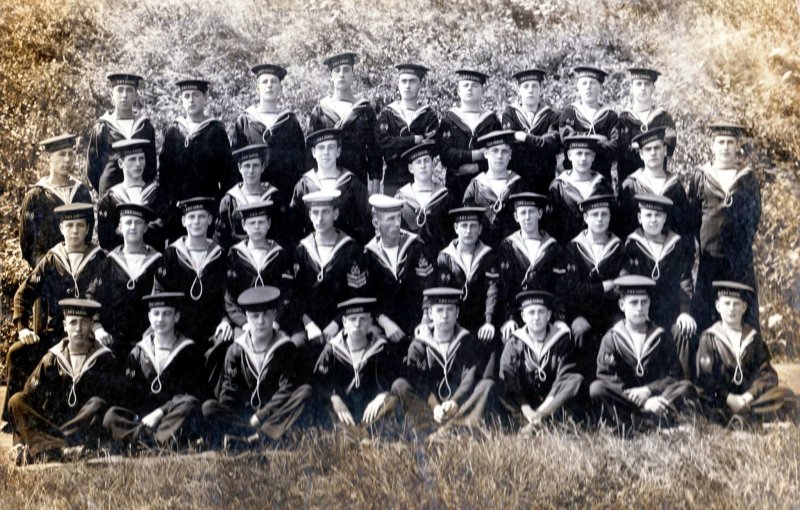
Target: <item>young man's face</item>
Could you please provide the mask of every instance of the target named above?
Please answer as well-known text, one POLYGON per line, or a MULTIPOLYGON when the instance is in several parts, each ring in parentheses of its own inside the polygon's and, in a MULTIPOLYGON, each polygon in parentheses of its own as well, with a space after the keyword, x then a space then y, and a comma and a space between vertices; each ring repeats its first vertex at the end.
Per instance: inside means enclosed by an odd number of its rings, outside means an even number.
POLYGON ((239 171, 244 183, 248 185, 253 185, 260 182, 264 168, 263 161, 259 158, 252 158, 239 162, 238 165, 239 171))
POLYGON ((265 215, 266 216, 258 216, 245 219, 242 222, 243 229, 251 241, 259 242, 264 240, 268 233, 271 223, 269 217, 265 215))
POLYGON ((125 244, 137 244, 143 241, 143 236, 146 229, 145 221, 140 217, 129 215, 121 215, 119 221, 119 230, 124 240, 125 244))
POLYGON ((650 169, 663 169, 663 163, 667 153, 666 144, 660 140, 656 140, 647 144, 639 150, 639 154, 646 167, 650 169))
POLYGON ((433 326, 436 330, 449 331, 455 327, 458 315, 458 309, 456 305, 452 304, 435 304, 431 306, 430 316, 433 326))
POLYGON ((527 233, 532 233, 538 230, 540 221, 543 214, 542 209, 534 206, 519 206, 515 208, 514 215, 514 219, 520 226, 521 230, 527 233))
POLYGON ((426 155, 415 159, 408 165, 410 173, 413 175, 416 181, 428 183, 432 180, 434 167, 432 156, 426 155))
POLYGON ((266 73, 260 75, 257 79, 257 90, 259 95, 259 99, 266 102, 275 102, 279 100, 282 92, 282 85, 277 76, 266 73))
POLYGON ((91 339, 93 320, 89 317, 74 315, 66 315, 64 319, 64 329, 70 343, 75 342, 85 342, 91 339))
POLYGON ((419 93, 421 86, 421 81, 419 77, 414 74, 408 73, 400 73, 398 81, 398 88, 402 99, 410 101, 418 98, 419 93))
POLYGON ((205 210, 195 210, 187 213, 182 216, 181 222, 190 237, 206 237, 208 229, 211 224, 211 214, 205 210))
POLYGON ((736 158, 739 147, 739 142, 736 137, 728 136, 715 136, 713 139, 712 146, 715 162, 725 164, 732 164, 736 162, 736 158))
POLYGON ((478 82, 471 80, 460 80, 458 83, 458 94, 461 101, 463 103, 472 105, 479 104, 483 96, 483 86, 478 82))
POLYGON ((368 332, 372 324, 372 318, 370 313, 355 313, 343 316, 342 322, 345 333, 349 336, 365 336, 368 332))
POLYGON ((67 249, 78 249, 85 246, 86 238, 88 231, 88 223, 86 219, 76 219, 74 220, 69 220, 61 221, 59 225, 60 232, 64 238, 67 249))
POLYGON ((572 163, 573 169, 581 174, 589 172, 591 170, 593 162, 595 158, 595 153, 593 150, 584 148, 577 148, 573 149, 568 149, 567 156, 572 163))
POLYGON ((390 246, 396 246, 400 240, 401 232, 401 212, 375 212, 373 216, 373 225, 378 232, 384 245, 390 246))
POLYGON ((74 148, 68 148, 50 153, 49 159, 50 163, 50 168, 54 175, 61 177, 68 177, 73 169, 75 154, 74 148))
POLYGON ((318 233, 322 233, 327 232, 334 228, 334 224, 339 215, 339 209, 332 206, 312 206, 309 210, 309 217, 314 229, 318 233))
POLYGON ((606 207, 596 207, 583 214, 584 221, 587 225, 587 227, 591 233, 599 235, 607 233, 610 222, 610 209, 606 207))
POLYGON ((249 311, 245 311, 247 322, 251 327, 254 334, 258 336, 269 334, 273 331, 276 314, 276 309, 268 309, 270 310, 249 311))
POLYGON ((344 64, 337 66, 331 70, 331 80, 336 91, 349 91, 352 87, 354 80, 354 73, 353 66, 348 64, 344 64))
POLYGON ((148 317, 153 332, 160 335, 164 335, 173 334, 175 329, 176 324, 180 318, 180 314, 175 308, 167 306, 155 307, 149 310, 148 317))
POLYGON ((582 103, 587 104, 594 104, 599 102, 602 91, 602 84, 597 79, 589 77, 580 77, 577 82, 577 88, 579 97, 582 103))
POLYGON ((531 79, 524 81, 518 85, 518 93, 522 104, 533 106, 537 105, 541 96, 541 85, 539 81, 531 79))
POLYGON ((131 180, 139 180, 142 176, 145 168, 146 160, 144 152, 138 152, 133 154, 129 154, 120 159, 120 165, 123 171, 125 177, 131 180))
POLYGON ((482 228, 479 221, 469 220, 471 221, 461 221, 455 224, 454 228, 459 242, 461 244, 469 246, 476 244, 481 233, 482 228))
POLYGON ((634 101, 640 103, 644 103, 646 104, 651 102, 655 88, 655 85, 650 80, 644 79, 633 79, 631 83, 631 95, 634 101))
POLYGON ((650 296, 646 295, 628 295, 620 298, 619 303, 620 308, 624 314, 627 321, 634 326, 644 326, 648 320, 650 304, 650 296))
POLYGON ((540 333, 545 331, 551 317, 551 311, 544 305, 537 305, 530 305, 524 308, 521 313, 521 317, 527 328, 534 333, 540 333))
POLYGON ((111 92, 112 101, 116 110, 121 111, 131 111, 138 96, 137 90, 133 86, 120 84, 112 87, 111 92))
POLYGON ((719 296, 715 303, 715 307, 721 318, 724 323, 731 326, 740 326, 745 313, 747 309, 747 303, 743 300, 739 298, 731 296, 719 296))
POLYGON ((496 145, 489 148, 484 151, 485 157, 488 163, 489 170, 496 172, 504 172, 507 168, 511 158, 512 152, 510 145, 503 143, 505 144, 496 145))
POLYGON ((187 115, 188 116, 201 115, 204 111, 207 100, 207 94, 198 90, 186 90, 181 93, 181 100, 182 106, 187 115))
POLYGON ((316 144, 312 149, 312 155, 317 163, 318 168, 331 168, 336 166, 336 162, 341 153, 341 148, 339 144, 336 140, 329 140, 316 144))
POLYGON ((644 232, 649 235, 654 236, 661 234, 667 219, 667 215, 665 212, 648 209, 640 209, 638 216, 639 223, 642 227, 644 232))

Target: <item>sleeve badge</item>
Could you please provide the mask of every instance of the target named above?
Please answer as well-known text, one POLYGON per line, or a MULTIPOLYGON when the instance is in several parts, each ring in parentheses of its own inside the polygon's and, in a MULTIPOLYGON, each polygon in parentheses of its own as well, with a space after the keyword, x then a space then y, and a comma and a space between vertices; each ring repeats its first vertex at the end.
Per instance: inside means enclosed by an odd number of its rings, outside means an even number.
POLYGON ((360 269, 356 263, 353 263, 349 272, 347 275, 347 282, 349 287, 357 289, 366 286, 366 273, 360 269))
POLYGON ((433 271, 433 266, 428 262, 424 256, 421 256, 417 265, 415 269, 417 275, 424 278, 429 276, 433 271))

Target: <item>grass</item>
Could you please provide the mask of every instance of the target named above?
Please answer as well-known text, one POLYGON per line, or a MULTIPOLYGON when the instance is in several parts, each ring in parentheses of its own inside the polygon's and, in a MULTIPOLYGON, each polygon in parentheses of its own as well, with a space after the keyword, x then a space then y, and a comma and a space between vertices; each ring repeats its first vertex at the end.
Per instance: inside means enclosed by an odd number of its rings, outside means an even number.
POLYGON ((534 437, 517 435, 458 436, 435 444, 383 442, 349 443, 330 433, 306 436, 289 449, 232 455, 144 458, 112 464, 76 463, 38 469, 18 469, 0 465, 0 507, 17 509, 126 508, 188 509, 217 507, 222 508, 557 508, 788 508, 800 498, 797 450, 800 434, 798 427, 749 432, 725 430, 703 422, 670 434, 655 433, 624 439, 609 431, 575 432, 553 427, 534 437))

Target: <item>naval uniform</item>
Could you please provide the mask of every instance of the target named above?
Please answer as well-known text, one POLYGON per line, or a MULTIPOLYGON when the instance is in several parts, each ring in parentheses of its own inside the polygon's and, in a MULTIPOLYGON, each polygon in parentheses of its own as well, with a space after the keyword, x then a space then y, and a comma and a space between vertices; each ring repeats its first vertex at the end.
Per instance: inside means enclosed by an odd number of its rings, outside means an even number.
POLYGON ((5 359, 8 376, 8 383, 4 407, 4 419, 8 416, 8 399, 23 388, 27 378, 47 350, 64 335, 63 323, 64 317, 59 301, 66 298, 83 298, 92 281, 101 274, 105 256, 99 247, 89 244, 85 248, 81 259, 73 268, 64 243, 60 243, 47 252, 17 290, 14 299, 13 319, 18 331, 38 325, 35 332, 39 337, 39 342, 31 344, 24 344, 20 341, 14 342, 9 349, 5 359), (33 318, 36 311, 33 303, 40 299, 39 317, 33 318))
POLYGON ((149 118, 141 113, 136 114, 132 120, 133 124, 129 134, 112 112, 107 112, 95 122, 90 134, 87 149, 87 176, 93 188, 102 196, 112 187, 123 181, 123 172, 116 158, 111 158, 114 153, 113 144, 120 141, 134 139, 144 139, 150 142, 144 150, 145 156, 145 166, 143 177, 147 183, 155 180, 157 173, 156 140, 155 130, 149 118))
POLYGON ((435 262, 429 250, 415 235, 402 230, 399 244, 396 248, 396 261, 392 261, 389 253, 383 248, 377 235, 364 248, 364 262, 367 272, 370 291, 365 294, 377 297, 378 302, 377 309, 394 322, 407 334, 421 322, 423 307, 423 290, 428 286, 435 270, 435 262))
POLYGON ((618 180, 621 184, 631 174, 645 165, 639 155, 639 148, 632 146, 632 140, 636 135, 658 127, 664 127, 666 131, 664 141, 667 147, 667 156, 672 158, 677 144, 677 132, 675 123, 671 115, 661 108, 652 108, 645 116, 630 109, 626 109, 620 112, 618 118, 619 144, 618 180))
POLYGON ((501 286, 500 291, 500 325, 513 319, 518 325, 522 324, 518 308, 515 304, 515 297, 524 290, 543 290, 556 295, 556 303, 553 310, 554 320, 565 320, 563 280, 566 272, 563 251, 554 238, 543 232, 535 253, 531 253, 520 231, 516 231, 501 242, 497 252, 497 258, 499 265, 501 286))
MULTIPOLYGON (((699 330, 707 329, 718 317, 714 305, 716 296, 711 284, 715 280, 732 280, 741 282, 756 289, 756 280, 753 262, 753 243, 761 213, 761 199, 759 183, 754 170, 748 166, 739 170, 728 193, 713 175, 710 163, 697 170, 691 180, 688 196, 694 215, 694 224, 699 232, 699 263, 695 291, 692 301, 692 315, 695 319, 699 330)), ((754 327, 759 325, 758 302, 756 293, 749 301, 744 321, 754 327)))
POLYGON ((604 415, 619 422, 630 420, 631 415, 638 413, 640 408, 624 394, 625 390, 637 387, 646 386, 651 390, 651 396, 660 396, 666 399, 670 404, 674 404, 679 398, 690 395, 692 384, 687 380, 679 380, 681 371, 677 358, 675 346, 669 332, 649 322, 641 350, 637 350, 635 343, 625 325, 624 320, 620 320, 603 336, 597 358, 597 378, 590 386, 590 395, 595 402, 602 404, 604 415))
MULTIPOLYGON (((589 193, 584 196, 578 188, 573 185, 567 177, 568 172, 562 173, 552 181, 548 194, 548 212, 543 221, 545 229, 563 245, 568 243, 585 228, 585 224, 579 203, 589 197, 599 195, 612 194, 611 181, 597 172, 593 171, 589 193)), ((615 207, 612 207, 611 215, 613 220, 615 207)))
POLYGON ((99 312, 99 322, 113 338, 113 343, 109 346, 119 362, 123 363, 133 346, 138 342, 149 325, 147 319, 148 307, 141 299, 152 291, 157 270, 162 257, 160 253, 150 246, 145 246, 144 254, 137 254, 136 259, 127 260, 121 245, 107 254, 99 273, 88 289, 86 295, 101 303, 102 307, 99 312))
POLYGON ((394 197, 403 201, 401 221, 402 228, 419 236, 422 241, 434 251, 441 250, 454 235, 452 224, 448 211, 460 205, 444 186, 438 186, 433 190, 424 206, 420 203, 420 198, 410 182, 398 190, 394 197))
POLYGON ((491 187, 490 178, 487 172, 479 174, 471 180, 465 192, 463 199, 464 206, 475 206, 485 208, 482 234, 480 239, 489 246, 496 249, 503 239, 518 229, 518 225, 514 218, 514 206, 509 197, 515 194, 528 191, 528 185, 518 174, 509 170, 505 187, 499 194, 491 187))
MULTIPOLYGON (((368 201, 369 196, 365 185, 358 179, 354 173, 344 168, 340 168, 341 172, 336 181, 335 188, 341 192, 341 196, 336 200, 340 215, 336 221, 336 226, 351 236, 360 244, 365 244, 372 237, 374 230, 370 221, 371 215, 368 201)), ((309 218, 307 206, 301 198, 306 194, 326 189, 321 182, 315 170, 308 170, 295 185, 290 207, 294 226, 295 242, 314 231, 309 218)))
MULTIPOLYGON (((71 176, 68 183, 64 188, 56 187, 49 183, 48 178, 42 178, 26 192, 20 209, 19 232, 19 242, 23 257, 32 268, 36 266, 39 260, 52 248, 64 240, 59 228, 59 220, 54 211, 56 207, 77 203, 93 203, 91 193, 85 185, 71 176)), ((93 227, 94 217, 88 223, 87 243, 91 238, 91 234, 93 227)))
POLYGON ((768 347, 757 330, 746 324, 742 327, 740 348, 729 338, 722 322, 717 322, 701 334, 697 356, 697 385, 704 408, 712 418, 724 420, 731 417, 732 412, 725 402, 730 393, 739 394, 750 393, 754 398, 750 406, 750 412, 759 415, 776 412, 783 409, 785 405, 794 400, 794 394, 787 388, 778 386, 778 376, 771 364, 771 357, 768 347))
POLYGON ((98 202, 98 213, 97 232, 99 245, 105 250, 111 250, 123 243, 123 236, 117 231, 119 224, 119 214, 116 207, 120 204, 129 204, 134 203, 146 206, 153 212, 153 218, 147 222, 147 229, 144 234, 144 242, 161 252, 165 249, 168 241, 168 234, 167 229, 170 224, 173 211, 166 192, 162 190, 157 182, 150 182, 141 189, 139 197, 133 198, 122 183, 112 186, 98 202))
POLYGON ((248 197, 245 193, 243 184, 239 183, 226 191, 219 204, 219 213, 216 219, 216 225, 214 229, 214 240, 226 251, 239 242, 247 240, 247 235, 242 226, 242 214, 235 209, 250 203, 270 201, 274 204, 270 210, 270 228, 269 232, 272 237, 279 237, 284 242, 290 234, 287 222, 289 218, 287 209, 278 188, 266 182, 262 182, 260 186, 260 193, 258 197, 248 197))
POLYGON ((603 288, 603 281, 614 280, 620 274, 624 261, 624 246, 621 240, 609 232, 608 240, 599 253, 594 254, 588 232, 584 231, 566 245, 564 251, 566 265, 564 299, 567 309, 567 317, 571 322, 571 329, 576 346, 576 361, 582 374, 589 380, 594 375, 597 349, 599 344, 598 337, 612 325, 619 314, 618 298, 612 289, 606 293, 603 288))
POLYGON ((156 360, 156 347, 152 333, 148 333, 136 345, 128 356, 125 371, 124 397, 120 401, 120 405, 111 407, 106 413, 103 424, 110 432, 114 440, 129 444, 138 442, 163 444, 173 439, 185 438, 190 439, 200 434, 201 417, 201 398, 206 396, 206 382, 203 376, 203 354, 195 342, 179 334, 173 348, 160 366, 156 360), (156 427, 150 430, 141 423, 141 419, 158 408, 165 414, 156 427))
MULTIPOLYGON (((581 103, 576 101, 562 110, 559 122, 559 129, 562 143, 567 136, 578 135, 601 135, 607 138, 606 142, 599 143, 595 154, 595 158, 592 167, 607 179, 608 183, 612 183, 611 169, 613 164, 616 160, 619 143, 618 116, 610 107, 601 105, 597 111, 592 114, 581 103)), ((564 169, 572 169, 572 163, 566 156, 565 152, 564 169)))
POLYGON ((477 173, 486 171, 488 167, 485 159, 476 162, 472 160, 472 151, 479 148, 478 138, 494 131, 501 130, 501 124, 494 112, 486 111, 481 114, 473 130, 463 118, 459 108, 454 108, 447 111, 443 116, 436 137, 437 148, 442 165, 446 168, 445 184, 450 193, 455 197, 461 198, 470 182, 477 173), (459 167, 463 164, 478 163, 478 171, 468 174, 460 174, 459 167))
POLYGON ((574 361, 574 346, 567 326, 549 324, 541 349, 536 348, 536 344, 525 327, 518 329, 505 345, 500 361, 500 377, 503 387, 502 400, 507 406, 512 408, 512 414, 521 414, 520 407, 526 404, 535 409, 548 397, 552 397, 552 407, 566 411, 579 394, 584 384, 584 378, 579 374, 574 361))
POLYGON ((27 381, 23 390, 12 397, 9 402, 12 423, 23 442, 28 445, 31 454, 71 446, 95 444, 105 436, 102 424, 103 416, 109 404, 116 399, 117 383, 117 363, 109 349, 96 342, 86 356, 81 366, 74 370, 66 337, 46 352, 27 381))
POLYGON ((502 129, 524 132, 526 136, 524 142, 515 141, 512 147, 512 156, 508 167, 514 169, 526 182, 531 191, 540 194, 546 195, 550 184, 556 175, 557 156, 561 146, 559 131, 559 113, 547 105, 540 105, 532 117, 519 105, 509 105, 502 114, 502 129))
MULTIPOLYGON (((376 121, 376 114, 369 100, 362 98, 355 101, 344 117, 340 117, 334 105, 334 100, 329 96, 321 99, 311 112, 309 123, 310 133, 327 128, 335 128, 341 130, 341 154, 337 161, 339 165, 353 172, 366 187, 367 180, 379 180, 382 176, 382 157, 374 137, 376 121)), ((309 164, 307 168, 313 166, 309 164)))
POLYGON ((445 346, 446 350, 441 349, 434 339, 432 330, 424 329, 410 344, 404 361, 407 378, 400 378, 395 381, 392 391, 399 397, 406 415, 419 422, 430 418, 436 406, 446 401, 452 401, 458 405, 458 410, 451 422, 457 425, 478 425, 484 415, 495 385, 494 380, 482 378, 490 353, 490 347, 483 344, 473 334, 456 324, 451 341, 445 346))
POLYGON ((292 189, 301 176, 305 168, 306 156, 305 142, 303 132, 295 113, 288 111, 281 111, 269 127, 265 120, 255 107, 251 105, 237 118, 234 128, 231 145, 233 150, 240 149, 249 145, 266 144, 268 148, 268 155, 263 174, 261 178, 273 184, 280 190, 282 201, 287 204, 290 199, 292 189))
POLYGON ((299 349, 284 332, 273 330, 273 342, 262 357, 254 350, 250 334, 246 332, 236 338, 227 350, 221 381, 214 399, 206 400, 201 409, 210 426, 209 433, 213 442, 218 442, 225 434, 246 435, 257 431, 277 440, 299 420, 312 393, 310 385, 300 384, 296 369, 300 356, 299 349), (258 416, 259 424, 255 429, 249 424, 252 415, 258 416))
MULTIPOLYGON (((388 340, 371 332, 367 333, 369 339, 363 357, 357 362, 353 360, 344 332, 340 331, 324 348, 317 361, 314 370, 314 378, 315 388, 319 401, 317 408, 317 421, 320 425, 329 427, 336 421, 330 398, 335 395, 341 398, 351 413, 356 423, 360 423, 368 404, 381 393, 390 393, 394 381, 399 374, 400 362, 402 355, 388 340)), ((387 398, 396 399, 395 395, 387 395, 387 398)))
POLYGON ((420 105, 408 119, 405 115, 401 101, 395 101, 385 106, 380 112, 377 118, 375 130, 375 141, 382 152, 386 167, 383 177, 383 194, 390 196, 394 195, 399 189, 412 181, 412 176, 408 169, 408 164, 401 159, 401 154, 415 146, 415 136, 419 135, 425 139, 432 138, 439 126, 439 121, 437 115, 429 105, 420 105))

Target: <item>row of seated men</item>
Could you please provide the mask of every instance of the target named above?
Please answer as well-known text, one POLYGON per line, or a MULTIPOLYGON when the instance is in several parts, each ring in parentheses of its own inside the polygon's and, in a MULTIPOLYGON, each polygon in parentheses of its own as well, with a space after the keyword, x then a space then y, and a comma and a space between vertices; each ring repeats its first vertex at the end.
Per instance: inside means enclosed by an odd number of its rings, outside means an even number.
POLYGON ((372 297, 357 297, 339 303, 342 329, 319 350, 280 329, 275 320, 281 299, 278 287, 264 286, 247 289, 236 299, 247 317, 243 331, 226 349, 223 369, 216 379, 206 380, 202 369, 208 363, 207 347, 174 329, 190 301, 180 292, 147 294, 149 330, 122 361, 92 335, 93 319, 103 305, 95 301, 70 298, 61 301, 66 336, 46 352, 23 388, 10 399, 10 418, 19 446, 13 450, 18 462, 44 458, 70 458, 100 446, 120 450, 182 444, 202 437, 212 447, 247 447, 277 441, 292 427, 331 426, 381 432, 403 421, 416 432, 480 426, 486 419, 531 431, 552 420, 599 418, 626 427, 634 422, 665 426, 679 422, 681 414, 700 409, 710 419, 724 422, 733 416, 761 419, 797 413, 792 392, 780 386, 766 346, 757 330, 742 322, 751 288, 738 282, 714 281, 719 320, 702 333, 696 363, 696 385, 682 376, 671 334, 648 319, 655 280, 632 274, 614 280, 622 317, 601 338, 594 377, 584 378, 576 364, 577 351, 567 325, 553 319, 554 295, 540 290, 522 291, 516 298, 523 322, 501 346, 499 360, 493 359, 493 347, 459 324, 462 289, 439 287, 424 290, 429 321, 417 329, 410 343, 393 342, 376 322, 378 301, 372 297))

